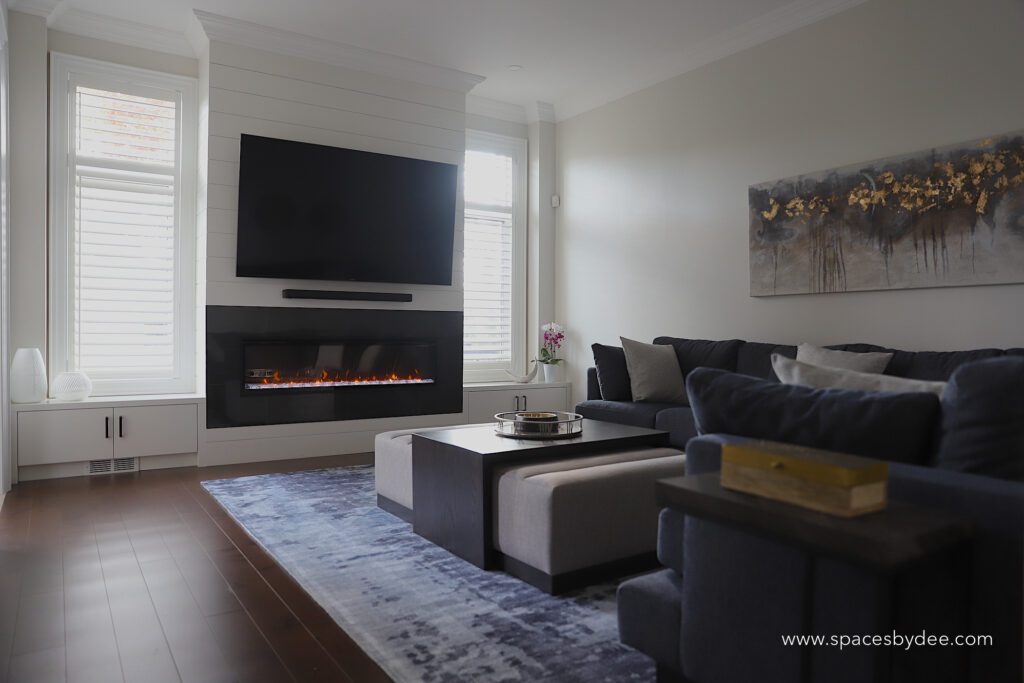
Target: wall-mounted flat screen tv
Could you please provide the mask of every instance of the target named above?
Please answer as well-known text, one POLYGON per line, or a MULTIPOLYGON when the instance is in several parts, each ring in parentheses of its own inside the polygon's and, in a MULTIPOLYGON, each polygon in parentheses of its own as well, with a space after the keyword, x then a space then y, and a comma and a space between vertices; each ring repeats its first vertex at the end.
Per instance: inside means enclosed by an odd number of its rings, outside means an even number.
POLYGON ((242 134, 240 156, 236 276, 253 277, 451 285, 458 167, 452 164, 242 134))

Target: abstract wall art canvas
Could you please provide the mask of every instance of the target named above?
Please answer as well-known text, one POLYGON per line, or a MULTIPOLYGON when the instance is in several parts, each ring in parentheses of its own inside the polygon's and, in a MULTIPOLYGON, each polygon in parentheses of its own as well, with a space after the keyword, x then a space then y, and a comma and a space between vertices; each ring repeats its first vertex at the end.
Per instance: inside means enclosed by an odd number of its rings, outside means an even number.
POLYGON ((1024 282, 1024 131, 757 185, 749 188, 750 291, 752 296, 976 285, 1024 282))

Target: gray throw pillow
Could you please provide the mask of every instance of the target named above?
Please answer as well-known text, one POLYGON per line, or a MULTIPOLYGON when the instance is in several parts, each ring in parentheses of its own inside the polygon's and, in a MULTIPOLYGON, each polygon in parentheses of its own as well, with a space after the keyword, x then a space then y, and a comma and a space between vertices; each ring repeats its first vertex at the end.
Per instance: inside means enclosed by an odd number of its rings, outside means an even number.
POLYGON ((784 384, 804 386, 814 388, 838 388, 874 392, 907 393, 931 393, 941 397, 947 383, 917 380, 813 365, 788 358, 778 354, 772 354, 772 365, 776 374, 784 384))
POLYGON ((685 403, 686 399, 684 380, 674 348, 666 345, 648 344, 620 337, 625 357, 633 400, 672 403, 685 403))
POLYGON ((884 372, 894 353, 876 352, 852 352, 822 348, 805 342, 797 347, 797 361, 823 367, 851 370, 860 372, 880 374, 884 372))

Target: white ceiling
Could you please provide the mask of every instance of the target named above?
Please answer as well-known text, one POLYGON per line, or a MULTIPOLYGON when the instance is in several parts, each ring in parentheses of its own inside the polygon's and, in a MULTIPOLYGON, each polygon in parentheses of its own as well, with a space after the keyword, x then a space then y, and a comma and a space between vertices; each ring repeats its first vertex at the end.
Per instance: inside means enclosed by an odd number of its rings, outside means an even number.
POLYGON ((764 41, 847 8, 864 0, 287 0, 18 0, 14 8, 45 15, 52 27, 88 34, 102 34, 100 17, 116 17, 115 22, 132 22, 163 29, 159 46, 170 51, 192 22, 191 8, 484 76, 486 80, 473 90, 473 95, 532 108, 537 101, 552 103, 560 120, 693 68, 764 41), (507 69, 511 64, 523 66, 518 72, 507 69))

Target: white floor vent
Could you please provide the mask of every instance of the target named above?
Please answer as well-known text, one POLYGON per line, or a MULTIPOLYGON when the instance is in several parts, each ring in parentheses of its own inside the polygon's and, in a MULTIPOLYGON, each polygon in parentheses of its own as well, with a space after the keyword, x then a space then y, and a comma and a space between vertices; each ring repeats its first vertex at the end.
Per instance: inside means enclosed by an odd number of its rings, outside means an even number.
POLYGON ((135 471, 138 469, 137 462, 137 458, 117 458, 113 460, 113 472, 120 472, 135 471))
POLYGON ((89 462, 89 469, 88 471, 90 475, 95 474, 106 474, 112 472, 112 460, 93 460, 89 462))
POLYGON ((93 460, 88 462, 88 473, 91 475, 138 471, 138 458, 119 458, 111 460, 93 460))

